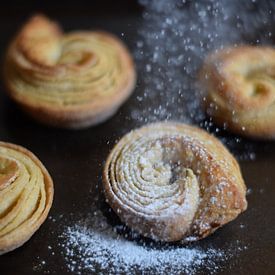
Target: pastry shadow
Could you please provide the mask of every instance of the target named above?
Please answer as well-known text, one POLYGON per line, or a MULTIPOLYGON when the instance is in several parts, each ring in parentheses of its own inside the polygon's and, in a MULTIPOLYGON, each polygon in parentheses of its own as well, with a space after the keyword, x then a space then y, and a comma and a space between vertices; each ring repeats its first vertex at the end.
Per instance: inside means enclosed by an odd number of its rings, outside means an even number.
POLYGON ((112 140, 116 138, 113 134, 115 127, 111 127, 111 135, 107 135, 108 131, 108 127, 112 126, 112 122, 107 121, 101 124, 95 126, 77 130, 65 129, 49 126, 36 121, 27 114, 15 103, 12 100, 5 96, 3 99, 3 108, 0 112, 0 120, 4 125, 6 139, 10 142, 21 144, 25 146, 29 146, 45 150, 53 150, 55 154, 56 148, 58 148, 58 153, 60 154, 68 152, 77 153, 78 151, 87 152, 87 147, 91 147, 100 140, 101 143, 107 143, 109 138, 112 140), (42 142, 46 146, 40 147, 42 142), (72 150, 72 144, 74 145, 72 150))
MULTIPOLYGON (((104 200, 100 200, 100 209, 105 217, 108 223, 113 229, 117 235, 123 238, 128 241, 132 242, 139 246, 149 249, 156 250, 169 250, 179 248, 193 249, 206 250, 210 247, 212 247, 213 243, 217 240, 221 247, 227 246, 229 244, 224 244, 223 240, 224 234, 223 229, 219 229, 213 234, 204 239, 193 242, 184 242, 180 241, 172 242, 158 241, 142 236, 138 232, 134 231, 122 222, 121 222, 119 218, 116 214, 111 208, 104 200)), ((226 231, 231 231, 229 227, 226 231)))
POLYGON ((3 120, 5 127, 6 128, 12 132, 19 132, 23 129, 25 130, 29 130, 33 128, 37 128, 41 127, 39 124, 32 119, 26 114, 11 100, 7 97, 4 98, 3 111, 3 120))
POLYGON ((100 193, 99 199, 99 203, 98 207, 106 219, 108 224, 111 226, 116 234, 121 237, 128 241, 135 243, 136 245, 144 247, 148 249, 159 250, 168 250, 178 248, 188 248, 192 249, 193 248, 200 249, 207 248, 212 241, 213 237, 212 235, 205 239, 195 242, 184 242, 180 241, 172 242, 158 241, 145 237, 141 235, 137 232, 133 230, 123 223, 112 209, 105 200, 103 192, 100 193))

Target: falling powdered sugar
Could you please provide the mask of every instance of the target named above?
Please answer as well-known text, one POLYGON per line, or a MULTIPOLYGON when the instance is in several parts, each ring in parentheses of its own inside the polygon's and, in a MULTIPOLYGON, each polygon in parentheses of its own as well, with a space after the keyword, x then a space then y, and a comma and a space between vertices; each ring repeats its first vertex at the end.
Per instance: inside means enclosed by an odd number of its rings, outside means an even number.
POLYGON ((270 1, 255 1, 199 0, 195 1, 179 0, 138 0, 144 9, 141 23, 138 28, 139 37, 134 52, 138 70, 142 76, 139 80, 144 88, 136 97, 137 108, 132 109, 131 119, 141 123, 162 120, 176 120, 184 122, 198 124, 205 118, 203 109, 201 105, 203 93, 198 85, 198 73, 205 57, 208 53, 226 47, 245 43, 260 44, 272 44, 272 26, 267 23, 273 21, 274 2, 270 1), (145 104, 150 107, 143 108, 145 104))
POLYGON ((144 8, 141 21, 138 27, 138 37, 134 51, 135 59, 139 76, 139 87, 128 117, 129 121, 136 127, 145 123, 163 120, 173 120, 198 125, 220 137, 225 134, 224 142, 239 160, 254 160, 256 156, 254 147, 249 145, 247 141, 236 142, 225 132, 227 125, 220 127, 213 123, 211 118, 206 118, 202 104, 205 92, 198 82, 198 75, 204 59, 210 52, 232 46, 243 44, 273 44, 272 25, 275 16, 273 12, 275 5, 272 1, 202 0, 193 1, 181 0, 138 0, 144 8))
POLYGON ((144 243, 128 240, 119 234, 109 225, 104 217, 98 215, 79 222, 72 226, 67 226, 61 237, 63 239, 64 255, 68 270, 76 274, 91 273, 103 273, 108 272, 108 274, 129 273, 148 274, 153 272, 159 274, 177 274, 181 273, 192 274, 202 268, 210 273, 215 273, 219 268, 219 264, 231 256, 221 250, 210 248, 204 250, 200 248, 177 246, 166 246, 156 247, 144 243))

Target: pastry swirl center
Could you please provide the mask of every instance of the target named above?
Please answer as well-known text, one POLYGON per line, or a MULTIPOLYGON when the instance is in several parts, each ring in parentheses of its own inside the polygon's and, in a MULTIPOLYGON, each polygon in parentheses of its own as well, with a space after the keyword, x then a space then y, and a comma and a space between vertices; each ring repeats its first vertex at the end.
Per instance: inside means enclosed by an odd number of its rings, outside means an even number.
POLYGON ((275 100, 275 69, 273 59, 274 61, 275 51, 272 49, 267 49, 263 50, 256 48, 237 48, 234 50, 228 50, 212 57, 209 68, 210 68, 206 75, 210 72, 210 79, 214 79, 212 89, 220 91, 220 96, 228 100, 232 109, 249 110, 261 110, 264 108, 268 108, 274 104, 275 100))
POLYGON ((199 200, 199 184, 197 178, 191 169, 185 165, 182 145, 180 140, 165 136, 159 139, 144 140, 143 138, 133 143, 130 147, 125 146, 121 155, 116 160, 114 170, 117 175, 117 179, 113 183, 114 190, 118 197, 125 202, 132 208, 147 215, 167 216, 171 215, 178 215, 189 216, 186 220, 190 223, 196 212, 199 200))
POLYGON ((13 182, 17 177, 19 172, 19 168, 17 162, 14 160, 0 156, 0 190, 4 189, 5 188, 13 182))

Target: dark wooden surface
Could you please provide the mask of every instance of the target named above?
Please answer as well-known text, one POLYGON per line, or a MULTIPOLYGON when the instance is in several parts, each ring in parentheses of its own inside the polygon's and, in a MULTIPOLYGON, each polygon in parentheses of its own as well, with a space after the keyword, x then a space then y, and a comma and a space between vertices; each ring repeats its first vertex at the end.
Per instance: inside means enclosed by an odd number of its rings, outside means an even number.
MULTIPOLYGON (((54 180, 55 186, 55 192, 54 203, 50 213, 51 217, 55 218, 62 214, 68 215, 81 213, 85 215, 99 207, 107 207, 101 194, 101 183, 100 179, 103 164, 109 151, 117 139, 136 125, 129 118, 132 106, 136 104, 135 97, 143 92, 142 80, 132 97, 114 117, 107 122, 94 128, 78 131, 69 131, 50 128, 39 125, 24 115, 5 95, 5 88, 0 80, 0 140, 6 141, 22 145, 34 152, 47 167, 54 180)), ((256 151, 256 159, 240 161, 241 167, 245 181, 252 191, 248 197, 249 209, 237 219, 197 245, 202 248, 211 245, 217 248, 225 249, 228 244, 237 240, 249 248, 225 262, 219 273, 224 274, 275 274, 275 142, 255 142, 246 140, 256 151)), ((132 50, 137 38, 137 30, 141 16, 141 9, 134 1, 94 1, 66 1, 67 4, 32 1, 25 3, 21 1, 14 1, 0 8, 0 53, 3 57, 7 44, 18 28, 30 15, 37 11, 41 11, 49 16, 58 20, 66 30, 75 29, 104 29, 120 36, 122 32, 125 34, 123 39, 132 50)), ((62 233, 57 225, 48 220, 27 244, 15 251, 0 257, 0 274, 35 274, 42 273, 46 270, 51 274, 60 274, 67 273, 66 266, 63 259, 58 252, 60 248, 56 243, 58 235, 62 233), (34 271, 34 267, 40 259, 45 259, 48 266, 45 270, 34 271), (53 248, 55 255, 50 255, 48 248, 49 243, 53 248)), ((236 150, 246 151, 245 139, 236 150)), ((143 71, 138 71, 138 75, 141 79, 143 71)), ((231 135, 228 139, 235 137, 231 135)), ((199 272, 204 273, 203 269, 199 272)))

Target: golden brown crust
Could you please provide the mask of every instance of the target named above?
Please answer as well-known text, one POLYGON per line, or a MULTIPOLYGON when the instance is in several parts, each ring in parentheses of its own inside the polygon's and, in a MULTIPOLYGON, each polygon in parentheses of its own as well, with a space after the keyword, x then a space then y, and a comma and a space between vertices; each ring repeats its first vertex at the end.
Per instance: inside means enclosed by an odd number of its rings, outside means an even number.
POLYGON ((128 51, 121 41, 113 35, 99 31, 81 31, 64 34, 56 23, 51 22, 45 16, 37 15, 29 20, 12 42, 8 50, 5 66, 5 80, 10 96, 30 115, 41 122, 55 126, 66 128, 82 128, 102 122, 114 114, 120 106, 130 95, 135 87, 136 75, 132 59, 128 51))
POLYGON ((239 46, 234 48, 228 48, 217 52, 207 57, 201 72, 200 79, 207 91, 206 102, 206 112, 220 125, 226 125, 230 130, 243 135, 258 138, 271 139, 275 139, 275 88, 274 84, 275 70, 275 49, 268 47, 239 46))
POLYGON ((115 146, 109 155, 104 168, 103 183, 105 194, 107 201, 119 217, 131 228, 143 235, 160 241, 194 241, 205 237, 212 233, 218 228, 236 218, 247 206, 245 195, 246 190, 237 161, 218 140, 204 131, 194 127, 178 123, 163 122, 149 125, 133 131, 124 136, 115 146))
MULTIPOLYGON (((0 190, 0 255, 13 250, 22 245, 31 238, 45 220, 52 205, 54 189, 52 180, 47 170, 35 155, 28 150, 20 146, 13 144, 4 142, 0 142, 1 169, 5 167, 4 159, 8 160, 9 166, 9 171, 13 170, 17 173, 15 178, 14 178, 0 190), (14 163, 19 167, 12 165, 14 163)), ((2 179, 3 181, 8 179, 2 179)))

